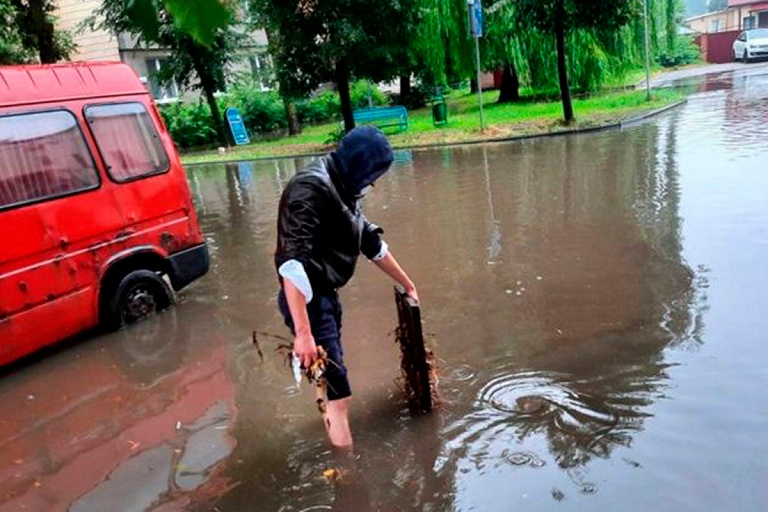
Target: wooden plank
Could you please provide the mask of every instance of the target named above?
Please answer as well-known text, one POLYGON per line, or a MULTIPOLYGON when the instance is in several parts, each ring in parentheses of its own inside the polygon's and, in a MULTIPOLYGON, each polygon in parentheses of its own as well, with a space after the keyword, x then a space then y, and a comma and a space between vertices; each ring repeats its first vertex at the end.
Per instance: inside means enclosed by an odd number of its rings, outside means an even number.
POLYGON ((397 339, 401 349, 401 368, 403 375, 405 390, 411 409, 429 413, 435 405, 434 388, 436 384, 433 380, 433 354, 426 349, 422 328, 420 306, 408 296, 401 287, 395 286, 395 296, 398 315, 397 339))

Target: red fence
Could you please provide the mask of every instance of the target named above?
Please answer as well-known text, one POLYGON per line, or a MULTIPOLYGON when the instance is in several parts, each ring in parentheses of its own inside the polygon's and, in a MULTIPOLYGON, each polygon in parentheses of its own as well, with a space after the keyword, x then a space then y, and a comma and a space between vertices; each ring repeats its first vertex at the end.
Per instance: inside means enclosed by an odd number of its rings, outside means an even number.
POLYGON ((696 38, 696 43, 700 46, 702 53, 702 58, 709 63, 725 63, 733 61, 733 43, 738 37, 741 31, 727 31, 718 33, 704 34, 696 38))

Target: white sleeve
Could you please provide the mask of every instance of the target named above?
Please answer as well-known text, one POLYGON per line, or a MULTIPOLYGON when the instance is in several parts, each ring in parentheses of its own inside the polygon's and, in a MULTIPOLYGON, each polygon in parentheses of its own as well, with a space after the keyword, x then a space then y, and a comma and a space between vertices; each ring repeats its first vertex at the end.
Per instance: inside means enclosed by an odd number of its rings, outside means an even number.
POLYGON ((279 275, 285 279, 289 280, 303 295, 307 304, 310 303, 313 297, 313 292, 310 281, 302 264, 298 261, 294 259, 291 259, 282 264, 278 270, 279 275))
POLYGON ((386 257, 389 253, 389 248, 387 243, 383 240, 381 242, 381 248, 379 252, 376 256, 372 258, 372 261, 380 261, 386 257))

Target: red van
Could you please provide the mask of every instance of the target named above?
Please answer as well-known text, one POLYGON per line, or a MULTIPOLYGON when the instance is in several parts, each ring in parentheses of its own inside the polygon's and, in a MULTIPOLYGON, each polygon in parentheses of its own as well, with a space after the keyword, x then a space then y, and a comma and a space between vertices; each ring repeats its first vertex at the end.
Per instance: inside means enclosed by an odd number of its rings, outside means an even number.
POLYGON ((173 143, 148 91, 128 65, 117 63, 0 67, 0 366, 40 348, 99 325, 115 330, 171 305, 174 293, 207 272, 209 264, 207 247, 197 221, 186 177, 173 143))

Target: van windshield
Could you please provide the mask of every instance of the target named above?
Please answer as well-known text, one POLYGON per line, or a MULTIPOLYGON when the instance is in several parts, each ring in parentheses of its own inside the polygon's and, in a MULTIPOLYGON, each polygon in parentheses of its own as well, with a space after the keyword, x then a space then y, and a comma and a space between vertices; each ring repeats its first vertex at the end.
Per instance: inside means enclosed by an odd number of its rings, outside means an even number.
POLYGON ((748 32, 748 35, 749 39, 757 39, 768 38, 768 29, 756 29, 748 32))

